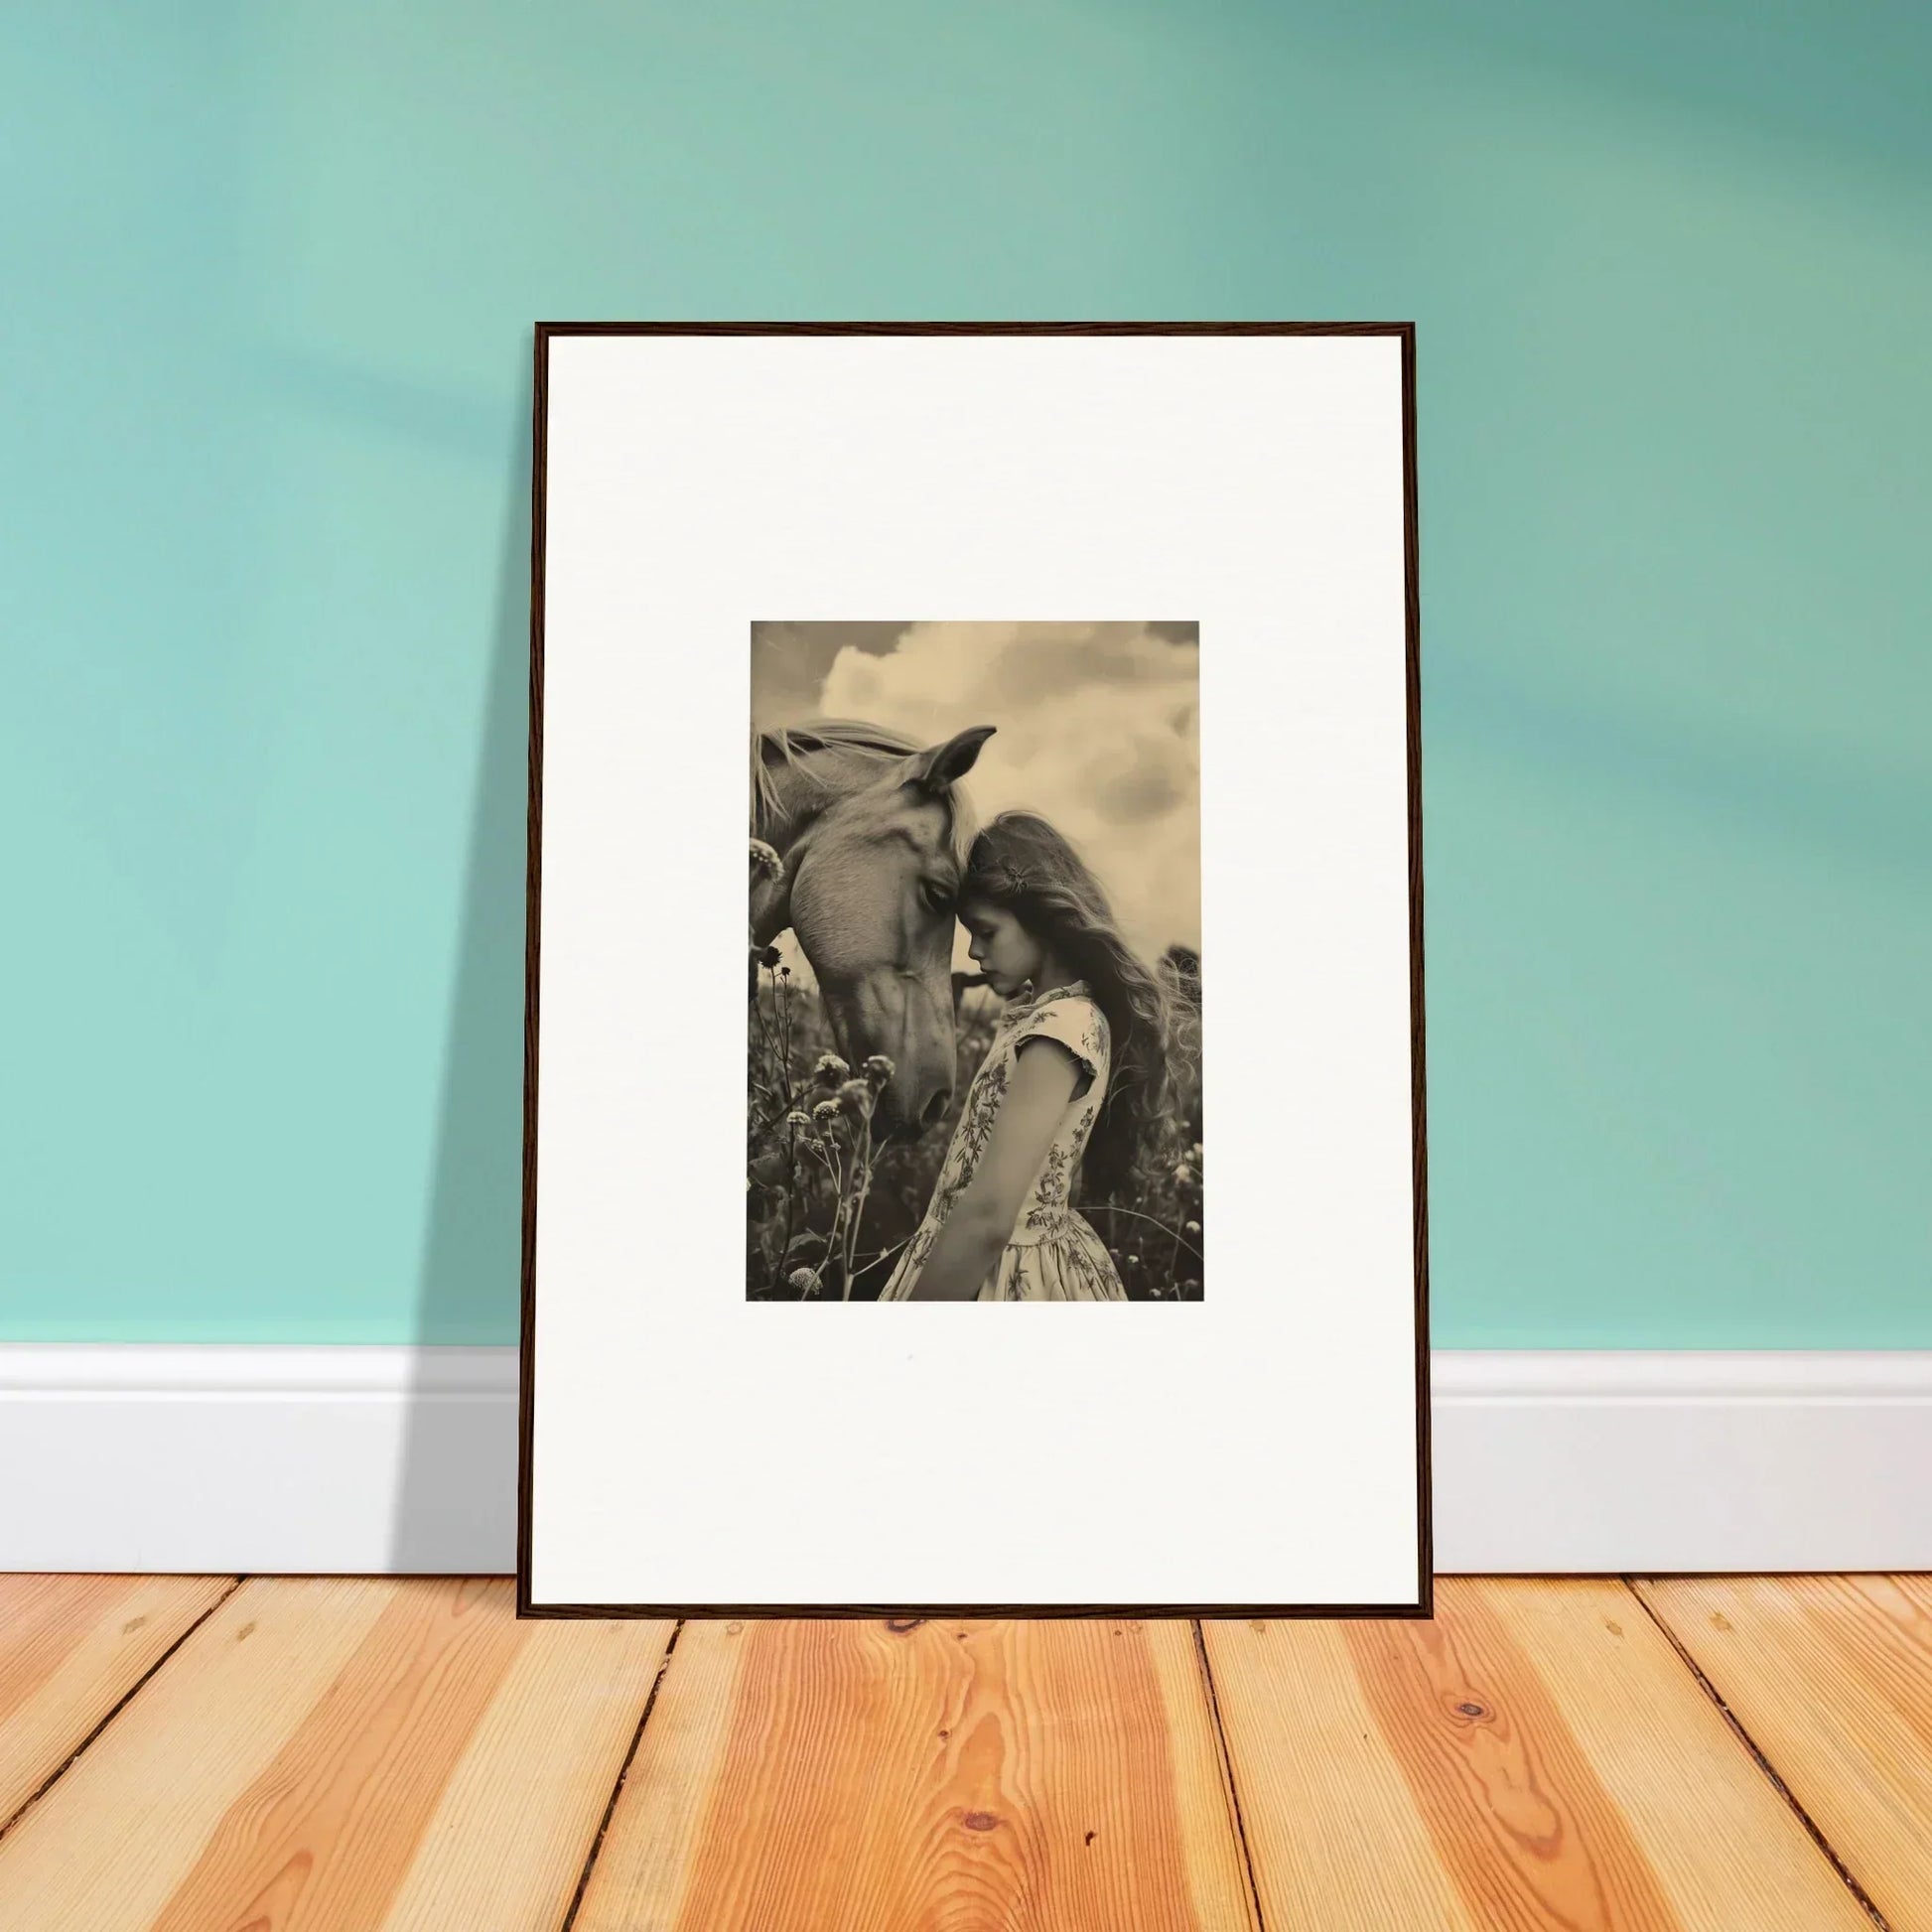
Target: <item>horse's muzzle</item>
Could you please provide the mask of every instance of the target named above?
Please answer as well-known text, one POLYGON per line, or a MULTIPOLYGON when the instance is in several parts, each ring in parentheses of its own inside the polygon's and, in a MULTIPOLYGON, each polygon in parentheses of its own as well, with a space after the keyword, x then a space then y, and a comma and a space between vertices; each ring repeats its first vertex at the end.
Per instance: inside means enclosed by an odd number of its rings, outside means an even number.
POLYGON ((929 1096, 919 1117, 915 1119, 896 1117, 885 1124, 880 1137, 892 1145, 908 1146, 915 1144, 942 1122, 950 1106, 952 1096, 948 1089, 939 1089, 929 1096))

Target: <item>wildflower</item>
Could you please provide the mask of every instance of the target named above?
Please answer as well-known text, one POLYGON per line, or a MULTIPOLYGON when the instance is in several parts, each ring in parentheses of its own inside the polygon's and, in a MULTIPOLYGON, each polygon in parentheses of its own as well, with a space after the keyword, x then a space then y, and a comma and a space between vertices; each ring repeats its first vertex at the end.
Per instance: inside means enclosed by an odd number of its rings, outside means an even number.
POLYGON ((863 1070, 867 1077, 881 1082, 890 1081, 895 1071, 895 1062, 888 1056, 881 1053, 875 1053, 866 1060, 863 1070))
POLYGON ((1189 1165, 1183 1163, 1173 1168, 1173 1179, 1178 1183, 1184 1186, 1190 1184, 1194 1178, 1193 1171, 1189 1165))
POLYGON ((810 1268, 799 1267, 791 1271, 787 1278, 788 1286, 801 1295, 810 1294, 816 1285, 816 1276, 810 1268))
POLYGON ((789 1128, 811 1128, 811 1117, 801 1109, 793 1108, 784 1117, 784 1124, 789 1128))
POLYGON ((1195 1278, 1183 1278, 1181 1286, 1183 1291, 1192 1292, 1198 1291, 1201 1283, 1195 1278))
POLYGON ((838 1099, 822 1099, 814 1105, 812 1112, 814 1119, 821 1124, 830 1124, 838 1119, 840 1111, 840 1104, 838 1099))
POLYGON ((1203 1147, 1201 1143, 1197 1142, 1191 1145, 1191 1155, 1194 1162, 1198 1164, 1203 1160, 1203 1147))
POLYGON ((775 946, 768 944, 758 949, 756 957, 759 966, 769 969, 779 965, 781 955, 775 946))
POLYGON ((781 877, 783 870, 783 862, 773 847, 764 841, 753 837, 750 842, 750 859, 753 867, 774 879, 781 877))
POLYGON ((1126 1258, 1130 1266, 1138 1266, 1141 1258, 1136 1254, 1131 1254, 1126 1258))
POLYGON ((1201 1225, 1199 1221, 1190 1219, 1183 1223, 1184 1231, 1188 1233, 1198 1235, 1201 1231, 1201 1225))
POLYGON ((820 1055, 813 1069, 814 1078, 817 1083, 829 1087, 836 1087, 850 1077, 850 1069, 846 1061, 835 1053, 829 1051, 820 1055))

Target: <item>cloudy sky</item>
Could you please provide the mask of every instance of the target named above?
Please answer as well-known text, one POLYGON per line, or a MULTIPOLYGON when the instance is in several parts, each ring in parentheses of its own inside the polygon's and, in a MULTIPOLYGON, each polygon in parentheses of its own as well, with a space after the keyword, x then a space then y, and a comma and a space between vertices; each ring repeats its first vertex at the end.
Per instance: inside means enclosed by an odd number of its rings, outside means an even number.
POLYGON ((1016 805, 1039 810, 1064 832, 1097 871, 1130 941, 1151 961, 1171 941, 1199 945, 1198 625, 1184 622, 1039 623, 763 622, 753 625, 753 709, 757 725, 783 725, 819 715, 862 719, 898 729, 928 744, 972 725, 996 725, 967 783, 984 817, 1016 805))

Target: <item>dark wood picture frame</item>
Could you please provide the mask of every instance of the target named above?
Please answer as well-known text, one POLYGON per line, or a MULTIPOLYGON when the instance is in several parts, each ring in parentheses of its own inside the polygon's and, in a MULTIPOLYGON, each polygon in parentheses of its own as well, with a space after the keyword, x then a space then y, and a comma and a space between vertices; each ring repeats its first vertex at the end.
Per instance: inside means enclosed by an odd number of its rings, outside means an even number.
POLYGON ((1429 1619, 1434 1613, 1423 905, 1416 334, 1413 322, 573 322, 536 325, 534 349, 516 1613, 519 1618, 949 1617, 1052 1618, 1057 1616, 1429 1619), (550 342, 564 336, 1281 336, 1397 338, 1401 346, 1418 1593, 1414 1603, 730 1604, 537 1603, 531 1597, 539 961, 544 685, 545 435, 550 342))

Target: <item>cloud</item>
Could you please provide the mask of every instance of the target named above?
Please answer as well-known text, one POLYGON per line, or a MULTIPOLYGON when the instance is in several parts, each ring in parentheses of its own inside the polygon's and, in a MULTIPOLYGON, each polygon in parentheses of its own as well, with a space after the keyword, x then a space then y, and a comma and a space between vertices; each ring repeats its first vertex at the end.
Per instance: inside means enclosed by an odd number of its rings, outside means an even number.
POLYGON ((842 650, 851 649, 861 653, 890 651, 908 625, 895 621, 755 621, 752 625, 752 693, 754 722, 763 728, 791 723, 821 709, 818 699, 828 667, 842 650))
POLYGON ((1194 625, 1114 623, 914 623, 883 654, 874 638, 847 643, 830 661, 817 707, 823 714, 870 719, 932 743, 972 724, 996 725, 971 777, 971 789, 984 815, 1023 804, 1045 814, 1073 841, 1100 878, 1131 942, 1149 959, 1172 941, 1199 945, 1198 640, 1194 625))

